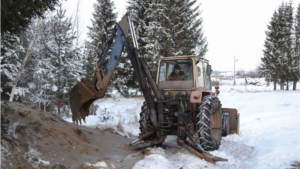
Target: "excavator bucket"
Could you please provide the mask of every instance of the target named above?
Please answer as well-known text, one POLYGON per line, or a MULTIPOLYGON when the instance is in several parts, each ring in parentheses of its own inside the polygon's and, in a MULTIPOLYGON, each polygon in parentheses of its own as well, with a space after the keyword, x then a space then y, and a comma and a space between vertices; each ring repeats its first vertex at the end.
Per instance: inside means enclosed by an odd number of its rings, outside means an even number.
POLYGON ((72 89, 70 93, 70 105, 72 113, 72 117, 73 123, 79 124, 78 123, 78 121, 81 125, 81 120, 82 118, 85 123, 85 117, 89 115, 89 108, 92 103, 97 99, 97 90, 92 85, 90 81, 86 79, 82 78, 80 83, 79 81, 72 89))
POLYGON ((81 125, 81 120, 82 118, 85 123, 85 117, 89 115, 89 108, 92 103, 97 99, 102 98, 104 97, 105 91, 109 81, 109 76, 107 79, 103 78, 103 74, 101 69, 100 71, 97 67, 94 73, 93 79, 92 83, 90 80, 83 78, 71 89, 70 94, 70 105, 72 113, 72 117, 73 123, 79 124, 78 123, 78 121, 81 125))
POLYGON ((238 109, 230 108, 221 108, 222 114, 223 114, 222 121, 223 125, 222 123, 223 136, 225 136, 229 134, 238 134, 239 132, 240 115, 239 114, 237 110, 238 109))

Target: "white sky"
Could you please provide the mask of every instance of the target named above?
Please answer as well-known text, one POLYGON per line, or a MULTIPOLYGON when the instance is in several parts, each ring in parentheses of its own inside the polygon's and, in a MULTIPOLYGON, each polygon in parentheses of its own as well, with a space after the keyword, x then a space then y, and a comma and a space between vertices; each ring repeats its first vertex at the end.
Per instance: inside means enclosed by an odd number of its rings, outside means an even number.
MULTIPOLYGON (((282 2, 289 2, 289 0, 239 0, 197 0, 202 4, 201 8, 202 12, 204 34, 207 38, 208 42, 208 51, 205 57, 209 60, 214 70, 227 71, 233 71, 234 63, 234 55, 238 60, 236 63, 236 71, 241 69, 246 70, 255 70, 260 63, 260 59, 263 55, 263 48, 265 37, 265 32, 274 12, 282 2)), ((80 22, 82 26, 83 33, 82 34, 82 39, 84 39, 86 32, 85 26, 90 24, 90 19, 92 16, 94 0, 81 0, 80 9, 80 22)), ((114 0, 118 14, 118 20, 126 13, 126 0, 114 0)), ((71 15, 76 9, 77 0, 67 0, 67 14, 71 15)), ((300 1, 300 0, 293 0, 294 12, 300 1)))

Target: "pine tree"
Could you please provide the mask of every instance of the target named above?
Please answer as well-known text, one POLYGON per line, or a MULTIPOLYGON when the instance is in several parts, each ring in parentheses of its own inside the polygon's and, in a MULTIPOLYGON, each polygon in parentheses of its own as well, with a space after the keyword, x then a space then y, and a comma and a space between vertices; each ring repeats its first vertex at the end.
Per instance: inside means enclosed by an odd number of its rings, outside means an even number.
POLYGON ((11 35, 4 33, 1 37, 1 64, 0 68, 1 76, 1 99, 4 100, 8 100, 9 98, 9 94, 12 88, 12 83, 15 79, 15 76, 18 71, 18 67, 20 67, 21 63, 21 59, 22 59, 20 55, 21 54, 25 52, 25 50, 22 46, 22 40, 19 36, 15 35, 11 35))
MULTIPOLYGON (((162 46, 160 42, 162 42, 163 41, 162 36, 165 35, 165 29, 162 25, 162 21, 164 17, 165 7, 165 6, 162 2, 162 0, 152 0, 152 1, 149 5, 149 9, 148 7, 147 12, 146 19, 148 20, 147 25, 145 25, 146 32, 143 33, 147 36, 145 36, 145 44, 143 47, 145 52, 143 53, 145 57, 152 61, 157 59, 161 57, 163 57, 160 52, 162 50, 162 46)), ((153 67, 152 65, 149 67, 153 67)))
POLYGON ((200 10, 201 4, 199 5, 193 5, 198 1, 192 1, 191 5, 190 3, 190 8, 192 9, 193 15, 191 15, 192 24, 191 31, 191 36, 189 37, 193 39, 192 43, 194 43, 194 53, 195 55, 203 58, 208 50, 207 48, 208 44, 206 37, 204 36, 203 29, 203 21, 202 17, 198 18, 200 19, 195 19, 202 15, 200 14, 203 12, 200 10), (192 6, 197 6, 194 8, 192 8, 192 6), (195 30, 197 31, 194 31, 195 30))
POLYGON ((165 19, 161 22, 163 22, 163 27, 165 27, 168 35, 164 37, 162 54, 166 57, 168 56, 187 55, 200 55, 200 58, 204 56, 207 50, 207 44, 206 39, 203 35, 202 30, 202 18, 199 19, 201 13, 199 5, 196 5, 197 1, 195 0, 185 0, 181 1, 172 0, 165 1, 166 10, 165 11, 165 19))
POLYGON ((266 32, 265 49, 263 50, 264 54, 262 58, 262 63, 260 69, 261 74, 269 80, 274 82, 274 90, 276 90, 276 85, 279 80, 280 85, 280 89, 283 90, 284 84, 286 82, 288 90, 288 81, 292 79, 292 73, 294 69, 294 61, 292 49, 293 42, 292 37, 293 32, 292 28, 293 24, 293 13, 292 4, 282 3, 279 7, 277 11, 274 12, 273 16, 266 32))
POLYGON ((45 24, 46 33, 49 33, 46 40, 44 44, 46 54, 46 58, 44 60, 46 65, 44 65, 46 73, 44 78, 48 81, 44 85, 47 90, 45 93, 47 93, 47 99, 52 98, 52 102, 56 106, 58 114, 67 111, 67 106, 69 102, 69 98, 68 94, 71 89, 80 78, 81 77, 82 67, 81 54, 78 48, 73 46, 73 41, 76 37, 74 35, 72 31, 72 23, 71 18, 65 18, 65 11, 60 8, 57 12, 57 14, 51 17, 45 24))
POLYGON ((5 1, 1 1, 1 33, 3 36, 3 33, 16 34, 21 33, 19 32, 26 29, 26 28, 31 22, 35 17, 42 17, 44 12, 48 10, 54 10, 55 5, 59 4, 59 0, 44 0, 26 1, 22 1, 20 5, 20 1, 16 0, 7 0, 5 1))
POLYGON ((286 82, 286 90, 289 90, 289 81, 293 80, 293 75, 295 71, 297 64, 296 66, 295 61, 293 47, 293 27, 294 23, 293 12, 292 2, 288 3, 285 3, 284 8, 284 26, 283 30, 284 44, 283 53, 285 57, 286 61, 286 64, 284 65, 285 75, 284 80, 281 80, 286 82))
MULTIPOLYGON (((149 68, 154 75, 157 68, 153 61, 160 57, 161 57, 160 52, 160 44, 158 43, 161 38, 161 34, 164 32, 162 27, 160 23, 163 13, 162 14, 163 9, 163 5, 160 0, 148 0, 144 1, 138 0, 129 0, 127 9, 132 17, 134 22, 135 30, 137 36, 137 40, 139 47, 139 52, 141 56, 148 64, 149 68)), ((118 78, 113 82, 119 91, 123 93, 123 95, 132 95, 137 94, 128 92, 132 89, 132 91, 139 91, 139 85, 136 79, 136 76, 133 69, 131 64, 128 59, 122 58, 120 61, 122 65, 117 67, 119 73, 117 73, 118 78)))
POLYGON ((300 4, 298 4, 298 5, 295 17, 295 22, 294 31, 295 35, 294 44, 294 50, 295 66, 295 70, 293 75, 294 77, 293 86, 293 90, 296 90, 297 81, 300 79, 300 4))
POLYGON ((2 39, 4 43, 2 43, 3 47, 2 49, 3 53, 1 53, 3 59, 0 68, 4 70, 0 72, 2 73, 1 81, 3 88, 2 94, 2 99, 13 101, 15 96, 25 96, 25 91, 27 91, 27 87, 26 80, 31 78, 32 74, 30 74, 30 71, 26 70, 26 67, 30 66, 30 64, 35 64, 30 62, 30 58, 33 56, 36 56, 36 51, 34 48, 34 42, 37 40, 35 35, 39 26, 39 20, 34 20, 28 27, 26 30, 20 32, 19 35, 12 35, 4 32, 4 38, 2 39), (10 41, 5 41, 7 37, 10 41), (7 96, 10 95, 8 100, 7 96))
POLYGON ((108 40, 111 33, 112 29, 115 24, 117 13, 114 12, 115 8, 114 2, 111 0, 97 0, 97 1, 94 5, 94 10, 92 22, 92 26, 87 28, 89 29, 88 35, 91 40, 87 46, 88 47, 90 51, 88 57, 89 63, 87 63, 91 66, 85 66, 89 69, 86 70, 88 79, 91 79, 94 73, 98 59, 101 57, 102 51, 104 49, 105 45, 108 40))
POLYGON ((186 0, 182 1, 172 0, 149 0, 145 1, 137 0, 129 0, 127 10, 133 13, 136 23, 136 28, 140 50, 145 54, 154 53, 160 50, 160 54, 156 55, 165 57, 173 55, 193 55, 204 56, 207 50, 207 44, 206 39, 203 35, 202 30, 202 18, 199 19, 201 12, 196 0, 186 0))
POLYGON ((266 38, 264 46, 265 47, 264 51, 263 49, 264 55, 261 59, 262 62, 259 68, 261 75, 265 77, 268 81, 270 81, 274 83, 274 90, 276 90, 276 86, 278 78, 278 73, 277 73, 279 65, 278 61, 279 53, 277 47, 277 42, 279 38, 279 34, 278 30, 279 25, 278 24, 278 13, 279 12, 275 11, 271 19, 270 23, 267 27, 269 31, 266 31, 266 38))
POLYGON ((161 47, 158 42, 162 40, 161 35, 165 32, 162 26, 161 21, 164 16, 164 5, 161 0, 148 0, 144 1, 138 0, 129 0, 128 2, 129 6, 127 7, 127 11, 129 11, 133 18, 135 27, 135 31, 137 35, 137 39, 139 46, 139 51, 147 60, 151 60, 156 59, 162 55, 159 54, 159 50, 161 47))

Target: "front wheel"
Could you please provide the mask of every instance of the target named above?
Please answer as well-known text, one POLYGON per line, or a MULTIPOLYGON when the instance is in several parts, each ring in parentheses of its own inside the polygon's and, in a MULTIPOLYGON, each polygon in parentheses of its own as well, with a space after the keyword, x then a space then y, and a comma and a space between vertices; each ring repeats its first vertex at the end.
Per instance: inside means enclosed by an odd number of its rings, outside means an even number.
POLYGON ((229 113, 223 113, 222 116, 222 136, 226 136, 230 134, 230 124, 229 119, 230 121, 229 117, 229 113))
POLYGON ((210 96, 205 96, 200 104, 197 117, 198 122, 197 123, 196 128, 196 132, 199 138, 200 144, 204 150, 209 151, 218 149, 220 144, 222 131, 222 119, 221 104, 218 98, 214 96, 208 95, 210 96))

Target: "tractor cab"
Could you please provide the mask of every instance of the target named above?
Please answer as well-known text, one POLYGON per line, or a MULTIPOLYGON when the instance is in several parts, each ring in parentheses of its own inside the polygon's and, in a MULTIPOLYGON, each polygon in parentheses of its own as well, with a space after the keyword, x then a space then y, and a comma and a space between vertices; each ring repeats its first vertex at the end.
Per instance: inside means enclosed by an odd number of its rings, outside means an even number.
POLYGON ((158 65, 159 69, 158 69, 156 82, 160 90, 194 90, 211 91, 212 86, 211 85, 211 80, 210 76, 212 71, 210 66, 207 60, 203 59, 199 59, 198 57, 192 56, 178 56, 174 57, 170 57, 162 58, 158 61, 158 65), (175 70, 177 68, 181 69, 177 75, 175 70), (173 75, 176 78, 172 78, 173 75))

